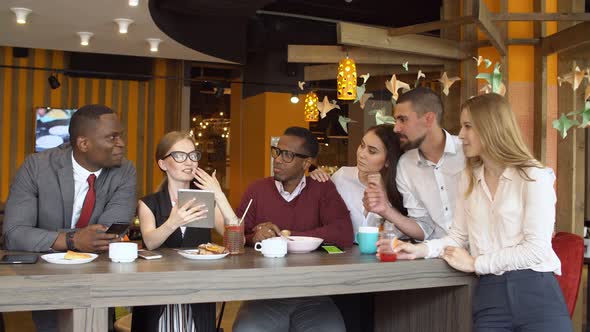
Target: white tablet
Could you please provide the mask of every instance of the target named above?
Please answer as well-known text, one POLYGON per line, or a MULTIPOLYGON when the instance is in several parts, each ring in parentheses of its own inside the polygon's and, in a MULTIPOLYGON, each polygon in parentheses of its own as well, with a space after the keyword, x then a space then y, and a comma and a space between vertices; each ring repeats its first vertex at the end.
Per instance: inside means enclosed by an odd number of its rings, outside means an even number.
POLYGON ((204 204, 208 211, 206 218, 194 221, 185 225, 188 227, 201 228, 213 228, 215 224, 215 201, 214 192, 205 190, 185 189, 178 189, 178 205, 181 206, 191 199, 195 197, 195 203, 198 205, 204 204))

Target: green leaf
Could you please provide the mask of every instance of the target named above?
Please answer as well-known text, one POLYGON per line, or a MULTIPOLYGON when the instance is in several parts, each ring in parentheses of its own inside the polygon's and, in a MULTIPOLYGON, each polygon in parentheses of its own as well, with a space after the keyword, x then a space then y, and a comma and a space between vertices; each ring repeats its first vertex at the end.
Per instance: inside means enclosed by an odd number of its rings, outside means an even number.
POLYGON ((560 132, 563 139, 567 138, 567 131, 579 121, 575 120, 570 120, 563 112, 560 118, 553 121, 552 124, 553 128, 554 128, 560 132))

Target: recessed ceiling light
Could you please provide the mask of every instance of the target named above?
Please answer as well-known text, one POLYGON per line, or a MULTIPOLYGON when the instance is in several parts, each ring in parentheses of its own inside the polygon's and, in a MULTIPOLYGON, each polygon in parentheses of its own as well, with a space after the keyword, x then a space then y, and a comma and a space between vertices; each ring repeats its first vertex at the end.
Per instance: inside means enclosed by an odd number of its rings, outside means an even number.
POLYGON ((158 47, 162 40, 157 38, 147 38, 146 40, 149 44, 151 53, 152 52, 158 52, 158 47))
POLYGON ((119 33, 124 34, 126 34, 128 31, 129 25, 133 23, 134 21, 130 19, 122 18, 118 18, 113 20, 118 24, 119 28, 119 33))
POLYGON ((79 35, 81 40, 80 44, 83 46, 88 46, 90 38, 94 35, 92 32, 78 32, 77 34, 79 35))
POLYGON ((129 0, 129 6, 135 7, 138 6, 139 2, 139 0, 129 0))
POLYGON ((15 13, 16 17, 16 19, 18 24, 26 24, 27 21, 26 20, 27 16, 33 11, 31 9, 19 7, 14 7, 9 9, 15 13))

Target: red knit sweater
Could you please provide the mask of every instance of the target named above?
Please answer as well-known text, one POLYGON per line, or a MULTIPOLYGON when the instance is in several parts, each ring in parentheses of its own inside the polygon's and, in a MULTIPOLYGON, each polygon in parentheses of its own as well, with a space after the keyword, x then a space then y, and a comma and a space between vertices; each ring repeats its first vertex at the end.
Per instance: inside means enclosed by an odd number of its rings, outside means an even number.
POLYGON ((269 177, 257 181, 250 185, 242 197, 241 203, 236 214, 241 217, 250 199, 253 199, 250 209, 244 219, 246 240, 252 246, 253 228, 257 225, 264 222, 271 222, 280 228, 290 230, 293 236, 310 236, 322 238, 326 242, 331 242, 343 247, 350 247, 353 243, 353 229, 349 211, 347 207, 331 181, 321 183, 306 177, 306 186, 298 196, 290 202, 285 201, 278 191, 273 178, 269 177))

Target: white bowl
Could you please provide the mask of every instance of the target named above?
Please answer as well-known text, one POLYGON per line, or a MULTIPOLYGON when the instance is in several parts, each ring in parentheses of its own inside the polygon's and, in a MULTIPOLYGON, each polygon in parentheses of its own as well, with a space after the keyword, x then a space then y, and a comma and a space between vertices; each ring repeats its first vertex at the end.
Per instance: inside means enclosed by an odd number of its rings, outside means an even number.
POLYGON ((289 236, 290 240, 291 239, 295 241, 287 241, 288 251, 290 253, 307 253, 312 251, 318 248, 323 241, 323 239, 314 237, 298 236, 289 236))

